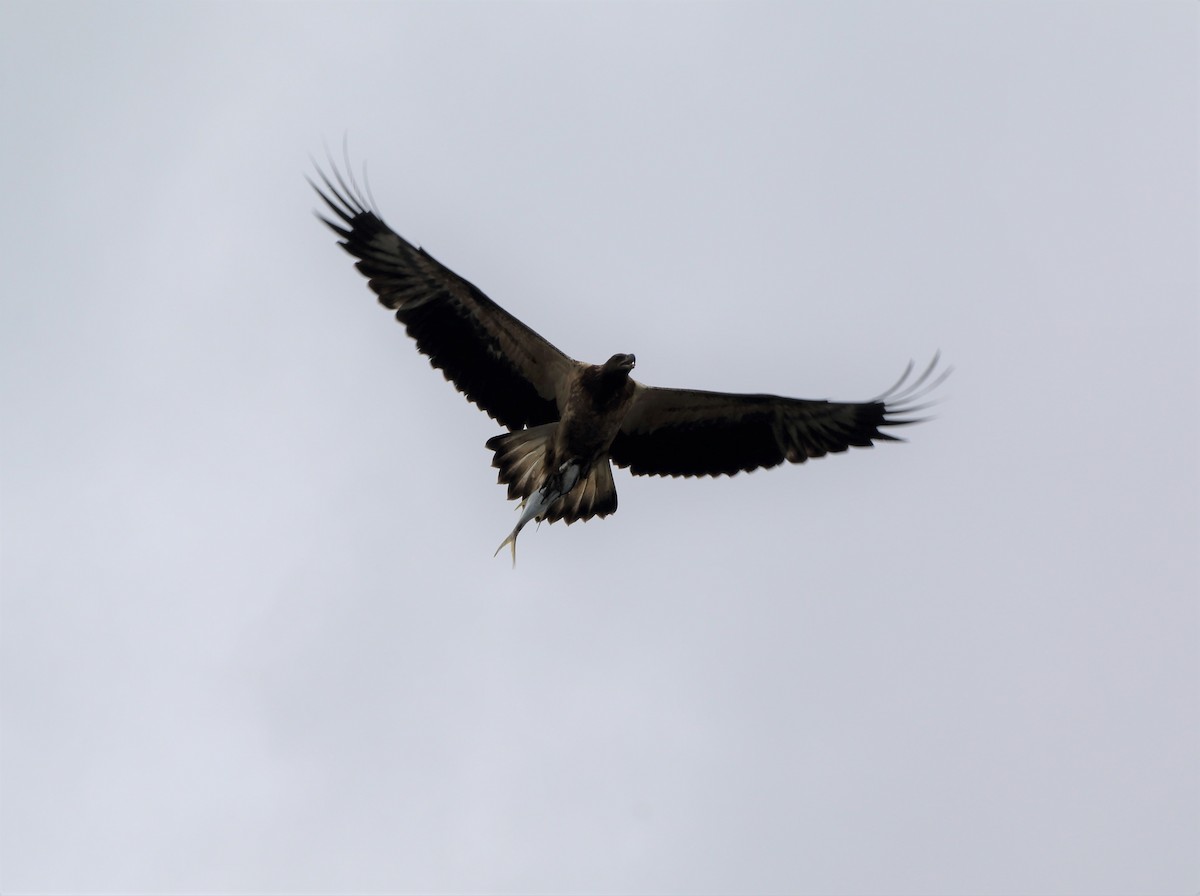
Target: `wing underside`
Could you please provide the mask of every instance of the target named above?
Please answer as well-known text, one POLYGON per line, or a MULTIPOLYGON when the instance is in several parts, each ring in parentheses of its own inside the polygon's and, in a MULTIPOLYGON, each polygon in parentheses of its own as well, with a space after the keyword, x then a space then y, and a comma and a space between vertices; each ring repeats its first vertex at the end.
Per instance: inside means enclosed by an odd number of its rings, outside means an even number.
POLYGON ((611 459, 636 475, 717 476, 776 466, 786 461, 795 463, 856 447, 868 447, 877 441, 901 441, 886 429, 921 422, 910 415, 926 408, 920 401, 950 374, 949 368, 934 377, 937 355, 923 373, 910 382, 913 367, 911 363, 895 386, 873 401, 852 403, 797 399, 768 395, 739 394, 641 387, 612 446, 611 459))
POLYGON ((393 310, 421 351, 468 398, 510 430, 557 420, 556 388, 576 362, 487 297, 479 289, 394 232, 373 209, 354 183, 347 184, 335 167, 332 180, 319 171, 323 186, 311 184, 337 219, 318 216, 340 236, 342 248, 359 260, 356 265, 382 304, 393 310))

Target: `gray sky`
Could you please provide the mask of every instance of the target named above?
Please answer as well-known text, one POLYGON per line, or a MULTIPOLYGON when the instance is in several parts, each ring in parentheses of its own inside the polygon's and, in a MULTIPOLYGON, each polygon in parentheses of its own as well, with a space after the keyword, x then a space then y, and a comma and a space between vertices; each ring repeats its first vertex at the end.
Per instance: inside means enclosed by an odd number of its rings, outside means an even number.
POLYGON ((5 892, 518 892, 1004 894, 1187 893, 1200 889, 1200 666, 1198 644, 1197 6, 1187 3, 57 5, 8 3, 0 9, 5 188, 0 333, 3 725, 1 889, 5 892), (862 401, 938 350, 956 367, 934 421, 908 431, 909 442, 720 481, 637 480, 619 471, 620 511, 607 521, 525 530, 515 571, 491 553, 516 520, 482 444, 499 429, 429 368, 312 214, 317 202, 302 177, 345 134, 388 222, 578 359, 636 351, 645 383, 862 401))

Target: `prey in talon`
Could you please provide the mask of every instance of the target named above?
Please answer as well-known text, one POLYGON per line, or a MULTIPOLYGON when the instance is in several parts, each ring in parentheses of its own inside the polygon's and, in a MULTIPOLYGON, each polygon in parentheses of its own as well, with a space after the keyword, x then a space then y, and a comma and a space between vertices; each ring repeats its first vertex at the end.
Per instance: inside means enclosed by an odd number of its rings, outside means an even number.
POLYGON ((516 526, 495 551, 494 556, 498 555, 505 545, 511 545, 512 563, 515 568, 516 556, 516 540, 520 532, 529 521, 536 518, 540 521, 543 517, 545 510, 572 488, 578 480, 579 466, 568 462, 560 468, 557 482, 553 480, 537 490, 531 498, 522 500, 519 507, 523 512, 516 526))
MULTIPOLYGON (((486 442, 510 499, 525 501, 519 522, 497 551, 511 544, 514 564, 516 538, 530 519, 572 522, 610 515, 618 508, 611 464, 628 468, 633 475, 718 476, 804 461, 883 441, 901 441, 889 429, 916 423, 930 393, 951 373, 949 368, 935 374, 939 355, 915 378, 911 361, 892 389, 866 402, 843 402, 644 386, 630 377, 636 363, 633 354, 616 354, 598 366, 573 359, 498 305, 474 285, 392 230, 351 175, 346 179, 334 168, 332 178, 319 171, 320 184, 311 183, 333 216, 320 218, 333 230, 380 301, 396 315, 418 347, 458 390, 508 430, 486 442)), ((608 306, 580 309, 580 327, 632 301, 624 297, 608 306)), ((752 329, 731 300, 719 319, 740 332, 752 329)), ((735 363, 731 352, 708 360, 735 363)))

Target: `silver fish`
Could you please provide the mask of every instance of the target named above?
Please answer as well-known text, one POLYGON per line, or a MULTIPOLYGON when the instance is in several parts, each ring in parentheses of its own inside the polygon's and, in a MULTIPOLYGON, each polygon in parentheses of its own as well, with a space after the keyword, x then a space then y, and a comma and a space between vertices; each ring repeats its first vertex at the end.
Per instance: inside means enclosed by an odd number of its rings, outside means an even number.
POLYGON ((578 463, 565 462, 559 469, 558 475, 554 477, 527 499, 523 504, 524 510, 516 526, 494 552, 496 557, 506 545, 511 546, 513 567, 515 568, 516 554, 516 540, 523 527, 532 519, 539 518, 554 502, 567 493, 576 485, 580 477, 580 467, 578 463))

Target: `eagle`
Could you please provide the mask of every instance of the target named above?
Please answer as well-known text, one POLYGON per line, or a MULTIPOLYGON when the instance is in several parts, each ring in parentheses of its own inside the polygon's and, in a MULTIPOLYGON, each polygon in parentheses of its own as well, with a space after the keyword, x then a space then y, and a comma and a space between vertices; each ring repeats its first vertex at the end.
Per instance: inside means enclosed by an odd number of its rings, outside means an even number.
POLYGON ((530 520, 571 523, 609 516, 618 509, 612 463, 637 475, 684 477, 728 475, 807 460, 880 441, 903 441, 885 430, 922 421, 911 415, 928 407, 923 399, 952 372, 948 368, 935 375, 939 354, 914 379, 911 360, 893 387, 871 401, 853 403, 646 386, 630 377, 637 359, 630 353, 616 353, 601 365, 576 361, 486 296, 482 291, 390 228, 350 173, 345 179, 334 165, 332 181, 318 165, 319 184, 308 180, 334 217, 316 216, 335 232, 382 305, 393 311, 417 346, 458 390, 507 430, 485 442, 510 500, 520 501, 521 517, 495 553, 510 545, 515 566, 517 535, 530 520))

